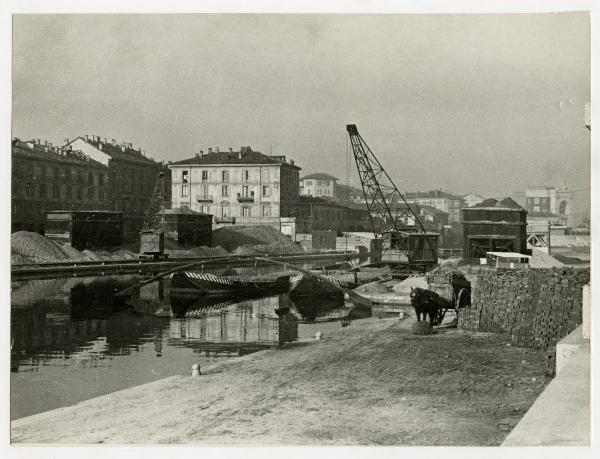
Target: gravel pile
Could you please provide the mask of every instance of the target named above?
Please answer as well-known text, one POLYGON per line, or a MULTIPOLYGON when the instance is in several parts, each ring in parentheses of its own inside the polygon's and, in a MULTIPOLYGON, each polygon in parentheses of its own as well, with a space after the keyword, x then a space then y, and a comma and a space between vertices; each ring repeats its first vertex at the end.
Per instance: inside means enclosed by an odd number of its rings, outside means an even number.
POLYGON ((243 255, 273 254, 294 253, 303 253, 303 249, 293 242, 286 236, 273 227, 266 225, 257 225, 255 226, 247 226, 225 227, 213 232, 212 238, 213 243, 221 246, 228 251, 243 255))
POLYGON ((364 284, 353 290, 358 293, 381 294, 390 293, 389 289, 380 283, 378 282, 373 282, 364 284))
POLYGON ((58 244, 37 233, 31 232, 19 231, 11 235, 11 263, 44 262, 60 261, 70 259, 58 244))
POLYGON ((406 279, 399 283, 398 283, 392 287, 395 293, 409 293, 411 288, 419 288, 428 289, 428 285, 427 280, 425 276, 411 276, 406 279))

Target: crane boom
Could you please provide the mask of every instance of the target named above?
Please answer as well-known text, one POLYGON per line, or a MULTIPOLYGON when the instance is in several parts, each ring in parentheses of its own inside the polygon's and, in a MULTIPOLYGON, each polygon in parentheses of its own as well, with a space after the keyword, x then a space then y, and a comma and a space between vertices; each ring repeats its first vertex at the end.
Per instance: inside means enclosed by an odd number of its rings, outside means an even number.
POLYGON ((396 248, 403 252, 410 264, 411 254, 410 234, 414 234, 414 230, 410 231, 407 227, 409 219, 414 222, 413 227, 419 231, 429 248, 433 257, 437 260, 437 247, 433 246, 424 226, 413 206, 409 204, 393 182, 379 161, 358 132, 356 125, 351 124, 346 126, 350 139, 354 157, 366 202, 375 239, 381 239, 384 234, 393 234, 396 248))

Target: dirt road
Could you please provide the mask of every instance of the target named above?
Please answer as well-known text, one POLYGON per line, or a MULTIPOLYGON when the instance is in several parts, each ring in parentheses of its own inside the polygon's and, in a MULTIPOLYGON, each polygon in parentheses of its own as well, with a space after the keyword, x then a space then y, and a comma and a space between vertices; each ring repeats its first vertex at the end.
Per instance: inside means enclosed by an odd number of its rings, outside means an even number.
POLYGON ((412 335, 409 321, 400 322, 396 319, 369 319, 338 330, 318 342, 294 343, 282 349, 262 352, 228 362, 199 377, 178 376, 86 401, 76 405, 17 420, 12 423, 12 441, 31 443, 196 443, 220 445, 323 445, 328 444, 369 445, 499 445, 549 381, 545 378, 545 352, 511 347, 503 336, 467 333, 452 328, 427 336, 412 335))

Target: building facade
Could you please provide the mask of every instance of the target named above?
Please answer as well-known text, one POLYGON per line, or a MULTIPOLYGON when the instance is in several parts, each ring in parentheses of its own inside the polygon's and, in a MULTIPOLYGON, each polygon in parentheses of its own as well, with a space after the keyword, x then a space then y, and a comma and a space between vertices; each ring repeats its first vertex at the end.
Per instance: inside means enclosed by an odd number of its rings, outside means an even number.
POLYGON ((544 186, 540 187, 528 188, 525 193, 526 203, 526 209, 531 219, 542 219, 548 217, 548 220, 560 225, 569 226, 574 226, 573 203, 573 192, 567 189, 566 184, 559 187, 548 187, 544 186))
POLYGON ((328 174, 322 173, 314 173, 301 178, 299 183, 301 196, 309 196, 327 198, 333 199, 336 195, 336 187, 338 179, 328 174))
POLYGON ((358 206, 343 206, 322 198, 318 198, 310 196, 301 196, 299 200, 292 210, 292 216, 296 217, 296 221, 297 233, 311 234, 315 230, 333 230, 339 233, 346 231, 369 231, 371 228, 370 224, 369 213, 366 207, 358 206))
POLYGON ((448 214, 449 223, 459 223, 461 220, 461 210, 464 206, 463 198, 440 190, 432 190, 434 191, 422 192, 410 192, 405 194, 405 198, 408 203, 414 203, 420 206, 425 205, 431 206, 448 214))
POLYGON ((267 224, 280 228, 282 217, 290 217, 291 208, 298 202, 299 169, 291 159, 288 163, 285 156, 267 156, 248 147, 243 147, 235 152, 231 149, 225 152, 209 149, 207 154, 201 152, 194 157, 169 164, 172 182, 171 201, 173 207, 186 207, 194 211, 213 215, 215 223, 233 223, 242 225, 267 224))
POLYGON ((113 188, 109 167, 80 152, 55 146, 48 142, 42 143, 39 139, 24 141, 17 139, 12 141, 11 152, 12 165, 11 232, 23 230, 43 233, 46 220, 46 212, 60 210, 76 211, 83 210, 112 210, 113 188))
POLYGON ((96 135, 85 135, 66 142, 66 147, 81 151, 87 156, 99 163, 108 167, 110 179, 112 198, 112 206, 110 210, 123 212, 124 218, 124 229, 126 238, 131 239, 135 238, 142 227, 144 216, 148 207, 160 172, 164 173, 165 202, 168 208, 171 200, 170 171, 166 166, 147 157, 142 149, 133 147, 132 143, 118 143, 114 138, 109 141, 96 135))

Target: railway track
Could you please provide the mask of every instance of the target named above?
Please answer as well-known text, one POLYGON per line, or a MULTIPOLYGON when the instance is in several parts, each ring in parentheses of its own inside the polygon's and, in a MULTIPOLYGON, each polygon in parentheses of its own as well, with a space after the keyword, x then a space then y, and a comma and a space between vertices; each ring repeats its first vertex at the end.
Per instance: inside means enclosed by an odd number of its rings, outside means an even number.
MULTIPOLYGON (((232 266, 232 267, 265 266, 270 263, 255 260, 255 255, 233 255, 224 257, 203 257, 164 259, 156 260, 150 259, 95 261, 70 261, 30 264, 15 264, 11 266, 11 280, 49 279, 47 278, 78 276, 153 272, 157 273, 191 263, 198 262, 198 269, 232 266)), ((355 253, 332 252, 321 254, 285 254, 270 257, 281 262, 291 262, 337 261, 341 260, 358 258, 359 254, 355 253)))

